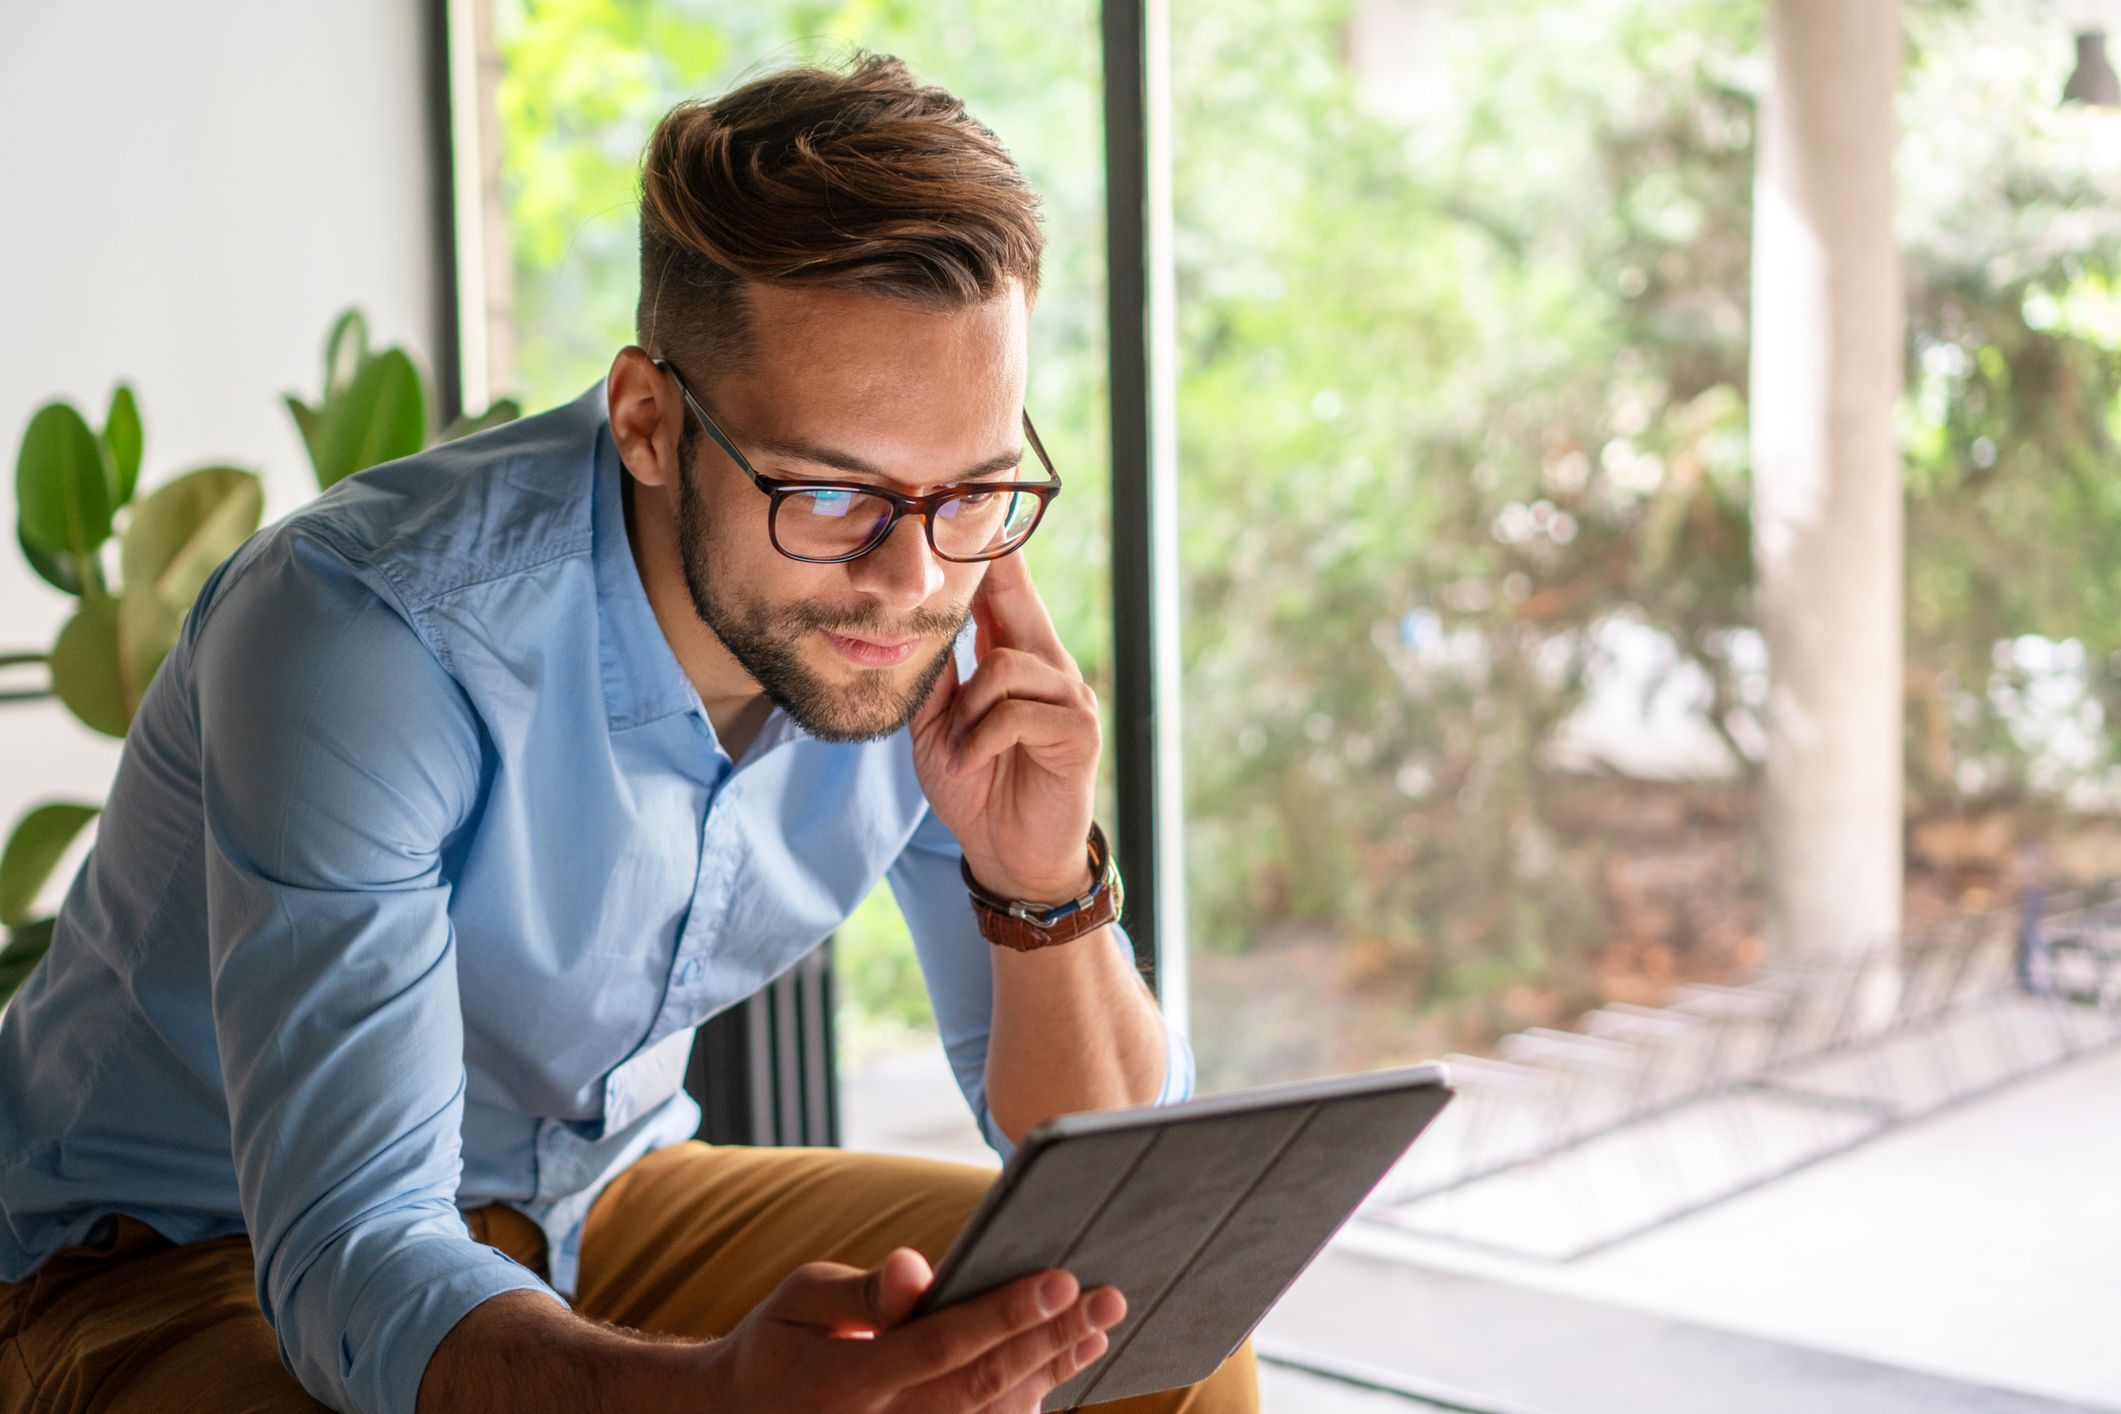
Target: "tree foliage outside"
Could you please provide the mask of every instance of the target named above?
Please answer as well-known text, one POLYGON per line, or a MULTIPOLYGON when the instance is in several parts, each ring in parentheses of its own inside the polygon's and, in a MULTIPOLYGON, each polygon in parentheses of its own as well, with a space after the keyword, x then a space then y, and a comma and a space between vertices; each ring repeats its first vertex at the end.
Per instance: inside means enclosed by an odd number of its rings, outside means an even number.
MULTIPOLYGON (((1249 1003, 1196 995, 1197 1033, 1211 1077, 1243 1080, 1428 1051, 1608 999, 1650 848, 1715 857, 1735 924, 1668 924, 1639 949, 1651 980, 1751 961, 1743 902, 1758 892, 1750 823, 1766 665, 1752 624, 1746 395, 1751 193, 1765 6, 1697 0, 1220 1, 1174 6, 1189 874, 1199 976, 1300 944, 1325 961, 1327 992, 1362 995, 1372 1039, 1249 1056, 1249 1003), (1571 746, 1569 726, 1628 634, 1656 636, 1719 752, 1718 778, 1646 792, 1571 746)), ((2034 0, 1910 0, 1898 176, 1910 314, 1903 428, 1908 490, 1908 768, 1910 811, 1923 819, 2010 808, 2037 822, 2116 803, 2112 707, 2121 707, 2121 581, 2109 551, 2121 526, 2113 442, 2121 380, 2121 130, 2111 116, 2057 105, 2071 47, 2034 0)), ((889 50, 963 95, 1013 150, 1046 196, 1052 255, 1034 329, 1032 401, 1069 485, 1031 556, 1066 637, 1096 681, 1106 665, 1101 186, 1095 7, 1077 0, 745 5, 648 0, 516 0, 503 14, 504 103, 526 394, 535 407, 575 395, 631 335, 634 161, 662 108, 833 40, 889 50)), ((879 1015, 901 1016, 906 970, 867 966, 879 1015)), ((1286 970, 1227 973, 1258 993, 1286 970)))

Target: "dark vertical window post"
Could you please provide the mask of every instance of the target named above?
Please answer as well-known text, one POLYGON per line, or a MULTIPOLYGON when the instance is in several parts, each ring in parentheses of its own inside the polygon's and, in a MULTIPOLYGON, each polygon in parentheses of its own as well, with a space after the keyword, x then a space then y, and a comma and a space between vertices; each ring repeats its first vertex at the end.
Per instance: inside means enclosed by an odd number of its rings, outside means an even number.
POLYGON ((1181 1030, 1186 1022, 1183 778, 1180 751, 1175 302, 1171 276, 1169 29, 1167 0, 1105 0, 1102 17, 1107 204, 1109 373, 1112 492, 1115 758, 1118 792, 1118 849, 1127 883, 1125 925, 1133 941, 1138 963, 1181 1030))
POLYGON ((449 0, 427 0, 422 9, 424 36, 424 86, 429 162, 430 237, 433 274, 433 367, 436 426, 445 427, 463 412, 458 254, 458 168, 454 131, 459 99, 455 91, 449 0))
POLYGON ((704 1023, 697 1033, 684 1084, 702 1108, 698 1138, 711 1144, 837 1146, 840 1136, 830 939, 760 992, 704 1023))

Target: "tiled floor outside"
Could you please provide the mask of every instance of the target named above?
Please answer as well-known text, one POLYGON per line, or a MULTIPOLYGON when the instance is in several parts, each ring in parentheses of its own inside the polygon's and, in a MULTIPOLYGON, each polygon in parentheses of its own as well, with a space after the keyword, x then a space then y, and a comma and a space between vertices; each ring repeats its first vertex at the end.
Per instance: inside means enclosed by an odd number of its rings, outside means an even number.
MULTIPOLYGON (((1272 1333, 1335 1331, 1361 1346, 1342 1354, 1441 1380, 1450 1365, 1412 1300, 1402 1313, 1334 1309, 1357 1299, 1347 1263, 1382 1260, 1432 1284, 1475 1279, 1487 1293, 1521 1291, 1526 1313, 1602 1309, 1750 1338, 1761 1351, 1808 1351, 1949 1379, 1952 1409, 2074 1408, 2121 1411, 2121 1341, 2112 1334, 2121 1299, 2121 1051, 2106 1051, 1899 1130, 1830 1160, 1573 1263, 1515 1258, 1358 1221, 1335 1242, 1337 1267, 1300 1282, 1267 1328, 1272 1333)), ((844 1110, 851 1145, 990 1164, 938 1050, 889 1056, 847 1077, 844 1110)), ((1268 1365, 1261 1383, 1267 1414, 1387 1414, 1420 1406, 1395 1396, 1268 1365)), ((1588 1393, 1613 1371, 1548 1369, 1549 1387, 1587 1392, 1575 1409, 1614 1407, 1588 1393)), ((1667 1403, 1668 1393, 1620 1405, 1641 1411, 1719 1408, 1712 1391, 1667 1403)), ((1549 1353, 1538 1329, 1512 1331, 1505 1316, 1492 1333, 1549 1353)), ((1548 1414, 1574 1414, 1566 1395, 1537 1405, 1548 1414)), ((1595 1362, 1600 1341, 1577 1346, 1595 1362)))

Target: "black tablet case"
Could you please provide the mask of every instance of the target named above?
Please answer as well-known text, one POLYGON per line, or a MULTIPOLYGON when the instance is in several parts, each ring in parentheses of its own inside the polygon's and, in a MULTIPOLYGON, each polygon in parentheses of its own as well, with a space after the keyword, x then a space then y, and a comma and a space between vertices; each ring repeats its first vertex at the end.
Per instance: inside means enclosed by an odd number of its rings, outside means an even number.
POLYGON ((919 1311, 945 1308, 1045 1268, 1066 1267, 1088 1288, 1109 1283, 1126 1294, 1129 1314, 1109 1334, 1107 1354, 1046 1397, 1043 1409, 1059 1410, 1192 1384, 1210 1376, 1243 1341, 1451 1096, 1441 1066, 1427 1065, 1217 1096, 1176 1106, 1066 1115, 1032 1130, 947 1253, 919 1311))

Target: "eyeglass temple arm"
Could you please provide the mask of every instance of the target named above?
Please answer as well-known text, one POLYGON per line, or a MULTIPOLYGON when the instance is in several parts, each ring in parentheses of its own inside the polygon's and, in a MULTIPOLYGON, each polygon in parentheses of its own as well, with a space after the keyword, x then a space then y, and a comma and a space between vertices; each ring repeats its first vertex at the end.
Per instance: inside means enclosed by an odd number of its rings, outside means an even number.
POLYGON ((743 454, 701 407, 687 385, 667 359, 653 359, 653 365, 670 375, 678 387, 684 401, 706 432, 752 481, 763 489, 763 478, 750 464, 743 454))
POLYGON ((1048 477, 1056 483, 1060 483, 1060 478, 1026 409, 1022 414, 1022 421, 1027 438, 1035 451, 1048 477))

